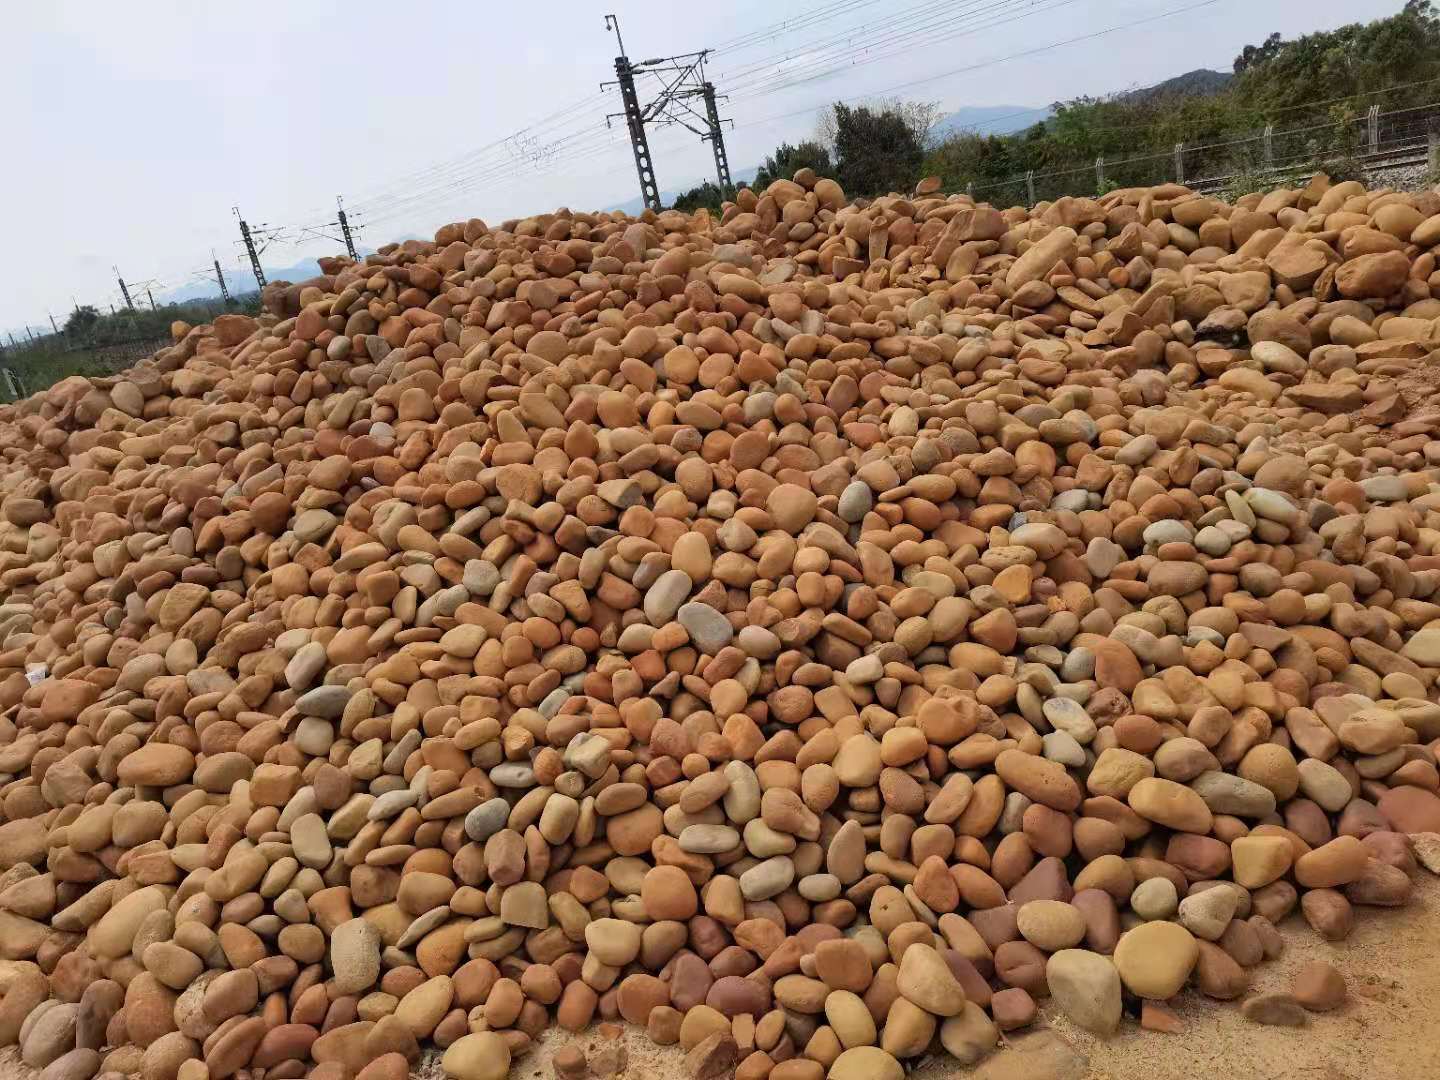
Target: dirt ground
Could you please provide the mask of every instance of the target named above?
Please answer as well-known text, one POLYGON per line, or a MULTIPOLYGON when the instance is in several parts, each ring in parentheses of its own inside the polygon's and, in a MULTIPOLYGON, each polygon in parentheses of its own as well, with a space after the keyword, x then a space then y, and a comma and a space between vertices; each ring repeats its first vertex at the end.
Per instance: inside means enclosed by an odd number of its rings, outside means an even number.
MULTIPOLYGON (((1054 1023, 1089 1061, 1089 1071, 1075 1074, 1096 1080, 1168 1080, 1173 1077, 1231 1077, 1243 1080, 1417 1080, 1440 1077, 1440 881, 1422 871, 1414 902, 1404 909, 1357 908, 1354 932, 1345 942, 1327 943, 1296 914, 1280 928, 1287 944, 1284 956, 1251 970, 1253 991, 1288 991, 1295 972, 1308 961, 1320 959, 1334 964, 1346 978, 1350 1000, 1337 1012, 1314 1016, 1304 1029, 1260 1027, 1242 1018, 1237 1003, 1217 1003, 1188 991, 1174 1003, 1187 1028, 1181 1035, 1155 1035, 1127 1022, 1118 1036, 1103 1042, 1060 1021, 1054 1023)), ((1001 1071, 993 1077, 1019 1080, 1023 1074, 1001 1071)))
MULTIPOLYGON (((937 1058, 914 1071, 915 1080, 946 1080, 967 1075, 977 1080, 1163 1080, 1222 1077, 1232 1080, 1427 1080, 1440 1077, 1440 880, 1424 874, 1411 905, 1402 909, 1358 908, 1354 932, 1346 942, 1323 942, 1296 914, 1280 928, 1287 944, 1284 956, 1252 970, 1252 991, 1288 990, 1295 971, 1309 960, 1324 959, 1344 973, 1350 993, 1348 1003, 1334 1013, 1312 1016, 1306 1028, 1260 1027, 1241 1018, 1237 1003, 1216 1003, 1188 990, 1172 1003, 1187 1026, 1183 1034, 1169 1035, 1140 1031, 1134 1017, 1127 1016, 1118 1035, 1103 1041, 1073 1027, 1043 1004, 1044 1021, 1007 1039, 1005 1046, 973 1070, 962 1070, 937 1058)), ((636 1030, 624 1035, 630 1064, 617 1080, 681 1080, 681 1055, 677 1049, 655 1047, 636 1030)), ((555 1032, 511 1069, 514 1080, 552 1080, 548 1055, 569 1037, 555 1032)), ((22 1065, 12 1047, 0 1053, 0 1080, 33 1080, 38 1074, 22 1065)), ((414 1074, 423 1080, 441 1080, 437 1058, 424 1060, 414 1074)), ((600 1040, 592 1030, 579 1038, 587 1050, 600 1040)))

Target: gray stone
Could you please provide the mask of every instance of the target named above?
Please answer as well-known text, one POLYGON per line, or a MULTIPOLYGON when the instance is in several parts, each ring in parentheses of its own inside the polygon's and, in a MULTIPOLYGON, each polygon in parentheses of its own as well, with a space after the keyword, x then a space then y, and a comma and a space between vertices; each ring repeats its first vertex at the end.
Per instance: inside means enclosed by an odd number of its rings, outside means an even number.
POLYGON ((704 854, 717 854, 730 851, 736 848, 740 842, 740 833, 735 829, 726 825, 712 824, 690 824, 681 831, 678 842, 681 849, 688 852, 704 854))
POLYGON ((419 796, 417 792, 409 788, 404 788, 385 792, 378 796, 367 810, 367 820, 374 821, 387 820, 398 815, 404 810, 419 803, 419 796))
POLYGON ((1178 909, 1178 921, 1195 936, 1211 942, 1219 939, 1236 913, 1238 901, 1235 891, 1222 885, 1208 888, 1187 897, 1180 902, 1178 909))
POLYGON ((1087 950, 1063 949, 1051 955, 1046 964, 1046 978, 1053 1001, 1068 1019, 1080 1026, 1102 1036, 1113 1034, 1119 1026, 1122 1004, 1120 976, 1112 961, 1106 957, 1087 950))
POLYGON ((501 763, 490 770, 489 777, 497 787, 527 789, 535 785, 534 769, 530 763, 517 761, 501 763))
POLYGON ((618 478, 600 483, 596 488, 596 494, 613 507, 622 511, 639 504, 645 497, 637 481, 627 478, 618 478))
POLYGON ((1440 875, 1440 833, 1424 832, 1409 835, 1414 853, 1419 864, 1432 874, 1440 875))
POLYGON ((1246 500, 1251 510, 1259 517, 1287 524, 1298 519, 1301 511, 1282 493, 1271 489, 1255 487, 1248 490, 1246 500))
POLYGON ((1097 727, 1086 711, 1079 703, 1064 697, 1053 697, 1044 702, 1042 709, 1045 718, 1055 729, 1067 733, 1083 746, 1095 738, 1097 727))
POLYGON ((465 816, 464 827, 467 835, 472 841, 483 842, 506 826, 511 810, 509 803, 503 798, 495 797, 474 808, 465 816))
POLYGON ((1425 667, 1440 667, 1440 628, 1427 628, 1416 631, 1400 650, 1401 655, 1419 665, 1425 667))
POLYGON ((1179 903, 1177 890, 1173 882, 1164 877, 1155 877, 1139 883, 1130 896, 1130 906, 1135 913, 1147 921, 1169 919, 1175 915, 1179 903))
POLYGON ((416 945, 427 934, 449 921, 452 909, 447 905, 442 905, 415 918, 397 942, 396 947, 402 949, 409 949, 416 945))
MULTIPOLYGON (((84 1048, 76 1048, 65 1053, 45 1067, 40 1074, 39 1080, 90 1080, 98 1073, 102 1060, 100 1053, 96 1049, 84 1048)), ((338 338, 334 340, 349 340, 338 338)))
POLYGON ((1308 1024, 1308 1018, 1304 1009, 1289 993, 1270 993, 1253 996, 1242 1003, 1241 1010, 1245 1018, 1257 1023, 1265 1025, 1299 1027, 1308 1024))
POLYGON ((1023 826, 1023 816, 1025 812, 1032 804, 1032 800, 1019 791, 1011 791, 1006 796, 1001 815, 997 824, 997 828, 1004 836, 1021 831, 1023 826))
POLYGON ((1012 544, 1029 548, 1042 560, 1053 558, 1068 547, 1068 538, 1064 531, 1053 523, 1025 523, 1011 532, 1010 540, 1012 544))
POLYGON ((1405 479, 1398 475, 1380 475, 1370 477, 1360 481, 1360 486, 1366 497, 1372 501, 1385 502, 1403 501, 1407 498, 1405 479))
POLYGON ((320 758, 326 757, 334 741, 334 729, 330 721, 317 717, 307 716, 302 718, 296 727, 293 738, 296 746, 310 756, 320 758))
POLYGON ((302 865, 322 870, 329 865, 332 855, 332 849, 324 822, 317 814, 311 813, 300 816, 291 826, 290 833, 292 847, 296 858, 302 865))
POLYGON ((1220 529, 1214 526, 1206 526, 1196 534, 1194 542, 1197 549, 1203 553, 1215 557, 1222 557, 1228 553, 1233 545, 1232 540, 1220 529))
POLYGON ((742 873, 739 879, 739 886, 745 898, 753 902, 769 899, 784 891, 793 882, 795 875, 794 864, 788 856, 777 856, 764 860, 742 873))
POLYGON ((646 592, 643 602, 643 609, 650 626, 660 627, 674 619, 677 611, 689 596, 694 584, 686 573, 677 569, 670 569, 661 574, 646 592))
POLYGON ((463 584, 458 584, 435 593, 421 604, 416 613, 416 624, 420 626, 431 626, 435 618, 452 616, 462 604, 470 601, 470 593, 463 584))
POLYGON ((1097 580, 1107 579, 1116 566, 1126 559, 1126 553, 1121 546, 1104 537, 1094 537, 1089 544, 1084 558, 1087 568, 1097 580))
POLYGON ((1301 792, 1330 813, 1337 813, 1345 807, 1353 796, 1353 791, 1346 777, 1332 766, 1315 758, 1305 758, 1299 762, 1298 769, 1301 792))
POLYGON ((501 581, 498 568, 492 563, 486 560, 472 559, 467 562, 462 577, 462 584, 472 596, 490 596, 501 581))
POLYGON ((309 686, 326 665, 327 657, 325 647, 322 643, 311 641, 301 646, 287 663, 284 674, 288 685, 291 689, 302 689, 309 686))
POLYGON ((859 523, 873 506, 873 494, 868 484, 857 480, 847 485, 839 497, 837 511, 842 520, 852 524, 859 523))
POLYGON ((848 682, 857 685, 867 685, 879 681, 884 673, 883 661, 878 654, 868 654, 858 658, 850 663, 845 670, 845 677, 848 682))
POLYGON ((678 609, 678 619, 689 635, 693 643, 703 652, 713 656, 732 641, 734 633, 733 627, 723 614, 707 604, 689 601, 678 609))
POLYGON ((356 994, 366 992, 379 979, 381 939, 377 930, 368 922, 359 917, 342 923, 336 927, 331 937, 330 952, 335 988, 340 994, 356 994))
POLYGON ((1117 463, 1130 466, 1142 465, 1159 450, 1158 440, 1153 435, 1143 434, 1133 438, 1117 451, 1115 457, 1117 463))
POLYGON ((1213 813, 1252 818, 1264 818, 1275 812, 1276 806, 1275 796, 1270 790, 1250 780, 1220 771, 1213 770, 1201 774, 1188 785, 1199 794, 1213 813))
POLYGON ((1006 1035, 1004 1048, 981 1063, 974 1071, 966 1074, 974 1080, 1082 1080, 1090 1074, 1088 1057, 1078 1052, 1073 1045, 1056 1032, 1046 1027, 1030 1031, 1017 1031, 1006 1035))
POLYGON ((1083 646, 1072 649, 1066 656, 1060 668, 1060 677, 1067 682, 1079 682, 1093 678, 1095 667, 1095 656, 1092 650, 1083 646))
POLYGON ((312 508, 301 512, 294 520, 292 530, 297 539, 305 543, 317 541, 333 530, 338 520, 334 514, 322 509, 312 508))
POLYGON ((1053 509, 1077 513, 1098 506, 1099 495, 1080 489, 1072 489, 1056 495, 1052 500, 1051 505, 1053 509))
POLYGON ((561 686, 547 694, 537 707, 537 711, 547 720, 553 718, 568 699, 573 696, 574 691, 565 686, 561 686))
POLYGON ((1043 756, 1050 760, 1055 761, 1069 767, 1079 767, 1085 764, 1085 751, 1078 741, 1066 731, 1053 731, 1042 736, 1043 756))
POLYGON ((304 716, 317 717, 323 719, 336 719, 342 715, 352 695, 347 686, 333 685, 324 685, 308 691, 296 700, 295 707, 304 716))
POLYGON ((1192 541, 1193 535, 1191 528, 1183 522, 1169 519, 1163 519, 1153 523, 1145 528, 1141 536, 1147 545, 1159 546, 1168 543, 1188 543, 1192 541))
POLYGON ((49 1065, 75 1047, 78 1004, 61 1003, 51 1006, 44 1011, 24 1035, 20 1054, 25 1064, 38 1069, 49 1065))

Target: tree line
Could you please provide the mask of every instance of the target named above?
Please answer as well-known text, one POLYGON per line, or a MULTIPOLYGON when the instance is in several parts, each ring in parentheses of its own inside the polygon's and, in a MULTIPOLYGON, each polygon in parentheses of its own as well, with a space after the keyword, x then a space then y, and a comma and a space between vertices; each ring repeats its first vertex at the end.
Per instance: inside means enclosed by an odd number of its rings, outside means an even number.
MULTIPOLYGON (((1389 17, 1287 39, 1274 32, 1257 45, 1247 45, 1234 60, 1229 80, 1173 80, 1165 88, 1077 98, 1052 105, 1049 117, 1014 134, 955 133, 937 137, 933 130, 940 111, 932 104, 892 100, 852 106, 839 102, 822 109, 814 136, 797 143, 782 143, 766 158, 749 186, 756 190, 806 167, 836 179, 851 197, 872 197, 892 191, 909 191, 922 176, 937 176, 946 192, 973 185, 981 196, 1018 176, 1081 166, 1100 157, 1113 161, 1169 154, 1177 143, 1223 143, 1252 134, 1272 121, 1278 130, 1359 120, 1373 104, 1385 112, 1440 102, 1440 18, 1431 0, 1407 0, 1399 12, 1389 17)), ((1299 146, 1318 163, 1341 167, 1356 148, 1331 128, 1320 128, 1299 146)), ((723 200, 717 185, 709 181, 677 197, 675 208, 689 211, 704 205, 718 211, 723 200)), ((1136 164, 1127 176, 1122 164, 1108 178, 1110 187, 1154 182, 1155 162, 1136 164)), ((1194 168, 1242 170, 1253 163, 1223 148, 1224 160, 1195 159, 1194 168)), ((1094 194, 1094 175, 1080 179, 1092 187, 1075 194, 1094 194)))

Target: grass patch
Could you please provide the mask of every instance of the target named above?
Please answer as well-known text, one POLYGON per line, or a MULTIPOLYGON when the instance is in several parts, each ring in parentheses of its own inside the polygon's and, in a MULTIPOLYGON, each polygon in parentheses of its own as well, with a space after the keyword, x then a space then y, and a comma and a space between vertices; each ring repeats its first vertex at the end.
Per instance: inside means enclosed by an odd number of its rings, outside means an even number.
MULTIPOLYGON (((131 366, 168 342, 163 339, 152 342, 121 346, 106 346, 71 350, 42 346, 7 352, 0 364, 9 369, 19 379, 25 395, 38 393, 75 374, 91 378, 110 376, 131 366)), ((0 393, 6 401, 14 401, 7 380, 0 380, 0 393)))

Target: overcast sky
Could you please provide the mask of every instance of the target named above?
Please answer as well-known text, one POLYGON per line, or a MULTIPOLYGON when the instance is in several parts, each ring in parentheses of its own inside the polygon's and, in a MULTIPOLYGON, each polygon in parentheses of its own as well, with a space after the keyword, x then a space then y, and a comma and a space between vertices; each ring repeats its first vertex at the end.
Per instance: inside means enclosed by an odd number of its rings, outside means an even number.
MULTIPOLYGON (((334 218, 335 196, 343 194, 371 247, 474 215, 493 221, 556 208, 600 209, 639 193, 623 125, 606 131, 605 114, 620 107, 616 92, 598 93, 618 51, 602 13, 616 11, 632 61, 708 48, 718 49, 706 68, 736 125, 725 137, 736 173, 757 165, 778 142, 807 136, 823 103, 885 94, 936 102, 948 111, 967 105, 1043 106, 1055 100, 1143 86, 1200 66, 1227 70, 1238 50, 1276 30, 1287 36, 1394 13, 1403 0, 777 0, 731 0, 723 5, 646 0, 516 2, 353 0, 126 0, 9 1, 1 79, 6 165, 0 169, 0 328, 46 325, 47 310, 62 320, 73 302, 107 304, 118 295, 113 265, 130 280, 183 285, 217 253, 233 285, 242 286, 234 205, 255 225, 284 226, 287 238, 334 218)), ((650 136, 661 189, 685 188, 713 174, 709 148, 688 131, 669 127, 650 136)), ((269 266, 336 251, 334 241, 284 239, 264 254, 269 266)))

